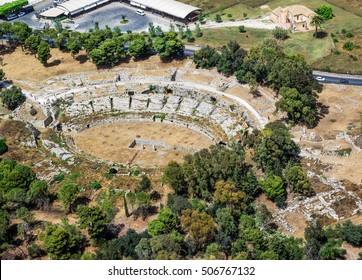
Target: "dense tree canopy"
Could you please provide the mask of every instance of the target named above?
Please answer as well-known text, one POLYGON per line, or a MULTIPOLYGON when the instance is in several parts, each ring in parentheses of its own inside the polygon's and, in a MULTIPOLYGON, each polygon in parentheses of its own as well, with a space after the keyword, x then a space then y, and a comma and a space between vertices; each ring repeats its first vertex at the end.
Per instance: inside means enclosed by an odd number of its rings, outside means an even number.
POLYGON ((104 236, 106 230, 107 224, 107 217, 105 213, 97 206, 95 206, 91 207, 82 205, 77 208, 77 212, 76 213, 79 218, 79 225, 81 229, 87 229, 90 236, 94 238, 99 238, 104 236))
POLYGON ((281 121, 275 121, 267 124, 264 129, 261 133, 261 138, 260 142, 256 148, 255 153, 255 160, 263 170, 263 171, 270 172, 281 177, 283 169, 287 166, 288 162, 297 162, 298 160, 300 149, 297 145, 292 139, 288 129, 281 121))
POLYGON ((26 98, 22 91, 19 87, 13 86, 9 88, 4 90, 0 93, 0 98, 2 99, 2 103, 10 110, 14 110, 15 109, 24 102, 26 98))
POLYGON ((79 259, 81 254, 83 250, 83 237, 79 231, 75 226, 69 225, 67 221, 63 220, 63 225, 54 225, 54 224, 47 226, 41 237, 44 243, 44 247, 46 251, 50 258, 56 260, 60 260, 79 259))

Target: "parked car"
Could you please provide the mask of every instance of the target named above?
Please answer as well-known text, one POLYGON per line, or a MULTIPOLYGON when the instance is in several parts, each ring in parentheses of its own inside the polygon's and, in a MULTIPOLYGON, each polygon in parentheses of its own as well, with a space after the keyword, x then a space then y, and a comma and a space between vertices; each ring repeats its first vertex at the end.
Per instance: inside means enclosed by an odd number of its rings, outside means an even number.
POLYGON ((138 9, 137 11, 136 9, 136 14, 140 15, 141 16, 145 16, 145 15, 144 11, 138 9))
POLYGON ((318 76, 317 78, 316 76, 316 80, 319 81, 325 81, 325 78, 323 77, 318 76))
POLYGON ((5 15, 6 20, 12 20, 17 18, 18 16, 18 14, 16 13, 13 13, 5 15))
POLYGON ((34 7, 31 5, 25 7, 20 11, 23 12, 26 14, 30 13, 34 11, 34 7))
POLYGON ((340 79, 340 83, 343 84, 349 84, 349 81, 346 79, 340 79))

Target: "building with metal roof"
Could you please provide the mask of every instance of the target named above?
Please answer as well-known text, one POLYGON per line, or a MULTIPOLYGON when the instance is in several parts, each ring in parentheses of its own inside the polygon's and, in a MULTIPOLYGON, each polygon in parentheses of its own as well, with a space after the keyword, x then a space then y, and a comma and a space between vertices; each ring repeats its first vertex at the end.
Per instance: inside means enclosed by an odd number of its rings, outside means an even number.
POLYGON ((200 12, 202 9, 186 4, 173 0, 133 0, 129 2, 131 5, 142 8, 142 9, 149 10, 153 12, 157 12, 163 15, 169 16, 176 19, 183 20, 191 20, 195 16, 195 12, 200 12))
POLYGON ((96 8, 103 5, 108 3, 112 1, 110 0, 71 0, 59 4, 55 7, 45 11, 39 15, 46 18, 55 18, 63 15, 72 17, 96 8))

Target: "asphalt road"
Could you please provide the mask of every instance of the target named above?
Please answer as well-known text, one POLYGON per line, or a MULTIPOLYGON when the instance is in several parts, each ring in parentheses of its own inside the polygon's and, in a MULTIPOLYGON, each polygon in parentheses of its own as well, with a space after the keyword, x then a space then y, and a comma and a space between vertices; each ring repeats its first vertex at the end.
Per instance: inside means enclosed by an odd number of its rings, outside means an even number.
POLYGON ((316 72, 318 73, 313 73, 314 78, 320 83, 323 84, 339 84, 355 86, 362 86, 362 77, 349 76, 345 75, 340 75, 333 73, 322 73, 316 72))

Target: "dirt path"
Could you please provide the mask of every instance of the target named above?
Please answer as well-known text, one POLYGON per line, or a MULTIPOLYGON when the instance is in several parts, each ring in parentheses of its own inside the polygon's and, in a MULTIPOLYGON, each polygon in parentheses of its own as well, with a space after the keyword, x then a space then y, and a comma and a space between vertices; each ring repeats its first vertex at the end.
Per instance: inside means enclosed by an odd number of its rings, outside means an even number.
MULTIPOLYGON (((217 28, 230 27, 237 27, 241 25, 242 25, 249 28, 264 29, 274 29, 277 25, 270 21, 269 16, 266 17, 258 19, 251 19, 240 21, 226 21, 219 23, 218 23, 214 21, 208 21, 204 24, 201 25, 202 30, 203 29, 217 28)), ((194 30, 196 26, 195 24, 190 24, 189 27, 192 30, 194 30)))

